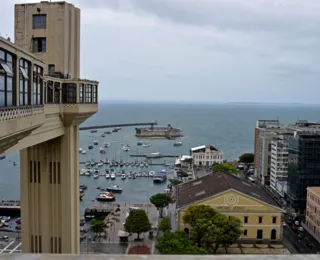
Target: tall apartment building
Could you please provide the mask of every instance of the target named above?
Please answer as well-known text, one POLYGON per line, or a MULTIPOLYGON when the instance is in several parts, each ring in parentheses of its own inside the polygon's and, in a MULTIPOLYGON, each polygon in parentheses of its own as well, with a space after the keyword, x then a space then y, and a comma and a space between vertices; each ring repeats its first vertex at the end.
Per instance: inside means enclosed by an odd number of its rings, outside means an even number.
POLYGON ((273 126, 277 127, 276 126, 280 125, 280 124, 279 120, 257 120, 255 129, 254 134, 255 132, 254 141, 254 166, 257 170, 259 159, 258 161, 259 155, 259 139, 260 131, 263 129, 273 128, 271 127, 273 126))
POLYGON ((78 79, 80 72, 80 10, 73 5, 63 1, 55 2, 43 1, 39 3, 29 4, 19 4, 15 5, 15 44, 34 54, 46 64, 44 71, 44 75, 57 76, 63 78, 71 78, 78 79))
POLYGON ((289 155, 288 156, 288 190, 286 195, 286 199, 290 206, 300 212, 305 213, 307 192, 307 187, 318 186, 320 185, 320 132, 312 131, 307 131, 299 132, 295 132, 293 137, 289 139, 288 148, 289 155))
POLYGON ((287 188, 288 166, 288 139, 294 134, 290 132, 285 132, 283 133, 274 133, 274 136, 271 142, 271 158, 270 181, 270 187, 283 199, 285 192, 287 192, 287 188))
POLYGON ((306 226, 308 230, 309 233, 316 239, 320 242, 320 186, 316 187, 308 187, 307 189, 307 193, 306 214, 306 226))
POLYGON ((285 131, 283 126, 279 125, 275 126, 273 124, 273 126, 262 129, 260 129, 258 141, 259 145, 258 144, 259 149, 257 154, 258 164, 258 168, 256 168, 256 176, 259 181, 264 185, 269 185, 270 183, 271 165, 271 143, 275 134, 276 133, 280 133, 284 131, 285 131))

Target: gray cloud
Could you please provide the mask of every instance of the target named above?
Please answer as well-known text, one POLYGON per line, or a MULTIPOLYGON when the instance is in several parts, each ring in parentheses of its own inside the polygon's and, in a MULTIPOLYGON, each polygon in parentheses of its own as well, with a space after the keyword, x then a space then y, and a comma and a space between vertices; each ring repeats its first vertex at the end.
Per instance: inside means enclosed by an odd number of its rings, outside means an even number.
MULTIPOLYGON (((320 0, 149 0, 73 0, 74 4, 82 9, 82 42, 81 73, 87 78, 95 78, 101 81, 99 97, 105 99, 187 100, 210 101, 253 101, 318 102, 317 98, 320 94, 318 83, 320 79, 319 67, 320 53, 319 49, 320 43, 320 0), (308 97, 298 92, 302 85, 308 93, 308 97), (275 97, 274 93, 284 93, 275 97)), ((10 35, 13 31, 13 4, 21 1, 6 1, 5 9, 0 9, 2 24, 10 35)))

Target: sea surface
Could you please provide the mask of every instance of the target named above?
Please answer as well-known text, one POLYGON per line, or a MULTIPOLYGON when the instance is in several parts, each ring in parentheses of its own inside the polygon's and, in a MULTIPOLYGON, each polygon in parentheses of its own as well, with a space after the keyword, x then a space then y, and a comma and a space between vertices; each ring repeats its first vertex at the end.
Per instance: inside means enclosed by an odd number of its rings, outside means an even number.
MULTIPOLYGON (((171 125, 182 129, 184 136, 176 140, 140 139, 146 143, 150 143, 151 147, 145 148, 136 145, 139 139, 135 137, 135 127, 124 127, 117 133, 100 137, 101 133, 107 129, 94 133, 87 131, 80 131, 80 147, 86 150, 87 154, 79 155, 81 163, 91 159, 98 160, 106 158, 127 161, 135 161, 129 154, 144 154, 150 152, 157 152, 175 155, 189 154, 190 148, 205 144, 210 144, 223 151, 226 160, 233 160, 243 153, 248 152, 253 152, 254 142, 254 131, 256 120, 261 119, 278 119, 285 124, 292 123, 298 119, 305 119, 311 121, 320 121, 320 106, 286 105, 274 105, 218 104, 212 105, 159 103, 155 104, 141 103, 130 103, 112 103, 99 104, 99 112, 86 121, 82 126, 145 122, 157 121, 159 125, 171 125), (99 149, 105 141, 110 142, 111 146, 107 150, 107 154, 100 154, 99 149), (99 140, 99 145, 92 150, 88 150, 88 146, 92 144, 93 140, 99 140), (124 152, 121 144, 129 144, 131 148, 130 152, 124 152), (173 147, 173 143, 178 140, 183 142, 183 147, 173 147)), ((117 195, 116 202, 139 203, 147 203, 150 196, 166 189, 166 183, 160 184, 153 184, 152 178, 144 177, 122 180, 118 177, 115 181, 107 180, 103 175, 96 179, 92 177, 80 176, 80 183, 89 186, 81 203, 81 212, 87 206, 101 204, 94 199, 98 194, 97 186, 106 187, 111 184, 119 184, 123 189, 123 193, 117 195)), ((0 161, 1 176, 0 181, 0 199, 19 199, 20 195, 19 170, 19 153, 10 153, 5 160, 0 161), (12 162, 18 163, 15 167, 12 162)), ((146 169, 124 167, 124 171, 159 171, 166 166, 150 166, 146 169)), ((171 164, 175 161, 172 157, 165 159, 154 159, 153 162, 163 163, 164 161, 171 164)), ((170 177, 174 175, 171 169, 166 168, 170 177)), ((104 166, 100 170, 102 174, 107 166, 104 166)), ((82 163, 79 168, 85 168, 82 163)))

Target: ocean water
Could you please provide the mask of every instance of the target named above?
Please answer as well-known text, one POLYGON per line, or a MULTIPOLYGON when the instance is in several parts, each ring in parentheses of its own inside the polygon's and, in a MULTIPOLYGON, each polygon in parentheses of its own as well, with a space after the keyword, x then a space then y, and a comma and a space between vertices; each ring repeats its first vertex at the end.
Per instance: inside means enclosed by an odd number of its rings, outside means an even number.
MULTIPOLYGON (((145 148, 137 146, 138 139, 134 136, 135 132, 134 127, 123 128, 117 133, 113 133, 103 138, 99 136, 105 129, 94 134, 87 131, 80 131, 80 146, 88 151, 86 155, 80 155, 80 162, 92 159, 98 160, 107 158, 128 161, 135 161, 129 154, 143 154, 149 152, 157 152, 176 155, 189 154, 190 148, 205 144, 210 144, 224 151, 225 159, 233 160, 243 153, 248 152, 253 152, 254 142, 254 128, 257 119, 279 119, 283 124, 292 123, 298 119, 306 119, 310 121, 320 121, 320 106, 254 105, 219 104, 211 105, 185 104, 146 104, 111 103, 109 104, 99 104, 99 112, 86 121, 82 126, 114 124, 157 121, 160 126, 170 124, 174 127, 182 128, 184 136, 180 139, 184 145, 180 147, 173 147, 174 140, 142 140, 151 143, 151 147, 145 148), (107 154, 100 154, 99 149, 106 140, 112 145, 107 149, 107 154), (131 152, 123 152, 121 143, 131 145, 131 152), (99 141, 99 145, 93 150, 87 150, 95 139, 99 141)), ((113 181, 107 180, 101 175, 97 180, 92 177, 80 176, 80 182, 89 186, 81 203, 82 209, 86 206, 99 203, 94 200, 98 193, 97 186, 106 187, 111 184, 117 184, 124 188, 123 193, 117 196, 117 202, 140 203, 146 203, 152 194, 164 191, 166 184, 153 184, 152 178, 142 177, 134 180, 130 179, 123 180, 117 179, 113 181)), ((6 160, 0 161, 1 176, 0 181, 0 199, 19 199, 20 194, 19 171, 19 153, 7 154, 6 160), (13 161, 18 162, 15 167, 13 161)), ((124 167, 125 171, 140 171, 161 170, 165 166, 151 166, 147 169, 124 167)), ((173 158, 154 160, 152 162, 160 162, 173 163, 173 158)), ((169 176, 173 176, 172 170, 167 169, 169 176)), ((105 166, 103 166, 100 173, 104 172, 105 166)), ((85 166, 80 164, 80 169, 85 166)))

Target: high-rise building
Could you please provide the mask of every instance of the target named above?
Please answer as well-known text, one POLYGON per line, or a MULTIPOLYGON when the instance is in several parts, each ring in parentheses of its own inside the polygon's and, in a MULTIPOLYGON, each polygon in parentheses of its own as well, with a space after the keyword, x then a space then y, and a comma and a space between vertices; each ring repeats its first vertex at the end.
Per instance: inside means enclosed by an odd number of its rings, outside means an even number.
POLYGON ((259 145, 261 141, 259 140, 260 134, 263 131, 268 131, 280 127, 280 123, 279 120, 258 120, 256 123, 254 141, 254 166, 256 170, 255 172, 255 176, 258 178, 259 178, 258 174, 259 162, 259 155, 262 149, 259 145))
POLYGON ((305 212, 306 204, 307 187, 318 186, 320 185, 320 133, 312 131, 307 132, 295 132, 293 137, 289 139, 288 146, 288 150, 289 154, 288 159, 288 190, 286 195, 286 199, 291 206, 293 208, 301 212, 305 212))
POLYGON ((271 142, 271 160, 270 183, 270 188, 277 193, 274 194, 279 196, 277 197, 283 198, 285 193, 287 190, 288 163, 288 139, 294 134, 290 132, 285 132, 283 133, 274 133, 274 136, 271 142))
POLYGON ((45 75, 55 76, 63 78, 71 78, 78 79, 80 71, 80 10, 73 5, 62 1, 57 2, 41 1, 43 2, 31 4, 19 4, 15 5, 15 44, 34 54, 46 64, 44 71, 45 75))

